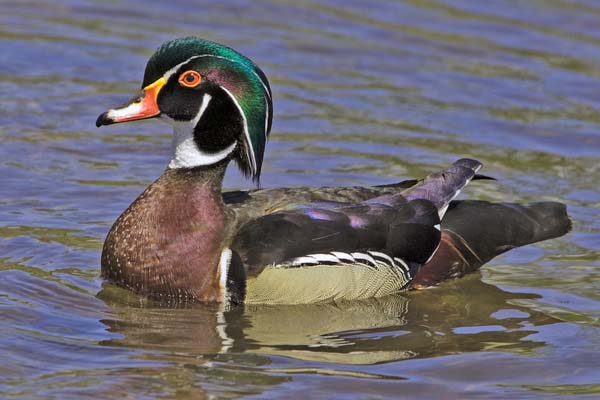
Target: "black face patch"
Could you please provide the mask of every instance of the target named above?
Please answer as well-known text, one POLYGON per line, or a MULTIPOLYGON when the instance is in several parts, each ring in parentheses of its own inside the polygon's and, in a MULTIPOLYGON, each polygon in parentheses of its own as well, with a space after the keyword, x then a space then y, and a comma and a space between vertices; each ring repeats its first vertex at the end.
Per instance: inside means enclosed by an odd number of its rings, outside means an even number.
POLYGON ((233 101, 225 91, 215 84, 208 83, 206 93, 211 96, 209 103, 194 130, 194 139, 196 144, 201 151, 208 153, 214 153, 222 150, 228 147, 239 139, 244 133, 243 120, 236 106, 233 101))
MULTIPOLYGON (((182 86, 179 81, 181 73, 174 73, 159 93, 157 101, 161 113, 176 121, 191 121, 195 119, 203 106, 205 107, 193 131, 195 144, 202 153, 212 154, 224 150, 239 140, 245 135, 243 119, 238 108, 229 94, 218 85, 202 76, 202 81, 197 87, 190 87, 182 86), (202 105, 204 101, 208 101, 206 105, 202 105)), ((181 66, 180 71, 190 71, 190 65, 181 66)), ((239 159, 239 151, 234 154, 234 158, 239 159)))
POLYGON ((176 74, 169 79, 167 84, 163 87, 159 93, 157 101, 160 111, 175 121, 189 121, 195 118, 200 109, 203 99, 203 95, 207 88, 204 83, 193 88, 183 87, 178 83, 176 74))

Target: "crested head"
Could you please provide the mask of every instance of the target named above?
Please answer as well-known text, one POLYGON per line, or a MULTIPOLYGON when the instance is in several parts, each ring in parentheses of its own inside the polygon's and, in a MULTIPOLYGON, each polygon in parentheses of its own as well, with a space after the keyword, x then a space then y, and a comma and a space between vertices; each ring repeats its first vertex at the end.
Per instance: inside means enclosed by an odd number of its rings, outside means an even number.
MULTIPOLYGON (((143 88, 170 74, 176 75, 184 70, 196 69, 206 80, 222 89, 232 102, 241 120, 239 128, 243 130, 236 141, 238 147, 234 158, 244 174, 258 181, 260 173, 266 141, 271 128, 272 112, 271 92, 266 76, 251 60, 230 48, 210 41, 194 37, 186 37, 169 41, 160 46, 148 62, 144 75, 143 88)), ((219 148, 219 144, 228 145, 226 137, 213 138, 217 143, 212 144, 208 134, 199 127, 199 133, 205 143, 209 153, 212 149, 226 152, 228 147, 219 148)), ((204 111, 206 120, 228 117, 227 112, 223 115, 211 115, 207 104, 201 104, 198 111, 204 111)), ((235 136, 234 132, 221 132, 223 134, 235 136)), ((215 102, 215 94, 210 99, 215 102)), ((203 103, 209 100, 204 97, 203 103)), ((214 126, 209 120, 208 125, 214 126)), ((224 126, 222 121, 218 126, 224 126)), ((197 143, 201 148, 203 143, 197 143)), ((218 107, 224 111, 224 107, 218 107)), ((217 136, 220 132, 214 132, 217 136)))
POLYGON ((248 58, 229 47, 207 40, 191 36, 171 40, 164 43, 158 48, 148 61, 145 70, 143 83, 142 87, 145 87, 163 76, 164 73, 170 70, 174 67, 194 57, 201 56, 210 56, 220 58, 227 59, 235 63, 239 68, 247 70, 257 74, 259 79, 263 81, 268 89, 268 82, 266 77, 262 71, 248 58))
POLYGON ((230 48, 210 41, 194 37, 186 37, 169 41, 160 46, 147 62, 142 87, 143 95, 124 108, 110 110, 99 117, 97 124, 101 125, 154 117, 158 117, 174 125, 173 156, 169 168, 191 168, 216 164, 224 160, 234 159, 243 173, 257 181, 259 180, 266 141, 271 128, 272 116, 272 104, 270 86, 264 73, 251 60, 230 48))

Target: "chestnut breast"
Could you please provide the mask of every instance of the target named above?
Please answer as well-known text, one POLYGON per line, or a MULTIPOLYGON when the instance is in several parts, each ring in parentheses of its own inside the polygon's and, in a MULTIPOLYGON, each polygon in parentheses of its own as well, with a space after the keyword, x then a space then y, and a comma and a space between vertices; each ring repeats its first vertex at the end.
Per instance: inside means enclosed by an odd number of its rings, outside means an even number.
POLYGON ((219 262, 222 250, 228 246, 227 239, 231 224, 221 197, 218 171, 191 170, 187 171, 168 170, 140 195, 115 222, 106 239, 102 254, 102 275, 109 280, 143 295, 158 298, 178 297, 199 301, 220 301, 222 296, 219 280, 219 262))

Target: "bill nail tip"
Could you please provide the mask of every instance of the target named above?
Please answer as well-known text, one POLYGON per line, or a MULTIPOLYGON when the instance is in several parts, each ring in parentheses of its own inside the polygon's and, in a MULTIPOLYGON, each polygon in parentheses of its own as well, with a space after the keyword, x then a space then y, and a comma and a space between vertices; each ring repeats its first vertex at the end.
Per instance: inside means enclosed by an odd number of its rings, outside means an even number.
POLYGON ((96 127, 100 127, 104 125, 107 125, 111 123, 110 119, 107 116, 108 112, 103 112, 105 113, 100 114, 97 119, 96 122, 96 127))

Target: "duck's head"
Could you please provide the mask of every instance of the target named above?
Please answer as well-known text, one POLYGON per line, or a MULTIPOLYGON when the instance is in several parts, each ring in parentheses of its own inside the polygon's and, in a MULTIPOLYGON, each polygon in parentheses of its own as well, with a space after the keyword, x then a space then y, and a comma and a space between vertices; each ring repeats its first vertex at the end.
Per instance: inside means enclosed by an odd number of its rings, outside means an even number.
POLYGON ((271 128, 272 114, 271 92, 266 76, 251 60, 226 46, 194 37, 187 37, 169 41, 160 46, 148 62, 145 70, 141 93, 124 106, 108 110, 99 116, 96 122, 97 126, 158 117, 174 126, 173 156, 168 168, 192 168, 211 165, 234 159, 244 174, 255 180, 259 180, 266 140, 271 128))

